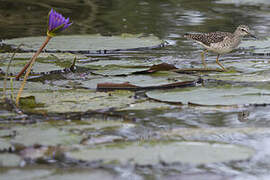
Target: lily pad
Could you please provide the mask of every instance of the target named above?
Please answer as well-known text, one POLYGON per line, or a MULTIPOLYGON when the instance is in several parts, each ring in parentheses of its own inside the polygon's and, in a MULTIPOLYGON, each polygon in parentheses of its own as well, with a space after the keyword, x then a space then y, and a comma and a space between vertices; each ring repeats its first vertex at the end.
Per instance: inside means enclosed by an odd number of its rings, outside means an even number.
MULTIPOLYGON (((62 69, 64 69, 54 64, 44 63, 42 63, 36 62, 33 67, 33 70, 32 71, 36 73, 39 73, 51 71, 62 69)), ((23 65, 27 64, 27 61, 23 61, 26 63, 21 63, 21 61, 19 66, 15 64, 10 67, 9 73, 16 74, 22 69, 23 65)), ((2 67, 5 72, 7 67, 6 64, 2 67)))
MULTIPOLYGON (((35 91, 41 91, 39 90, 48 91, 53 91, 62 89, 66 89, 62 87, 51 86, 47 84, 45 84, 38 82, 27 82, 24 89, 24 92, 35 91)), ((7 83, 7 88, 9 94, 12 86, 13 86, 15 94, 18 91, 21 85, 21 81, 16 81, 14 80, 11 84, 9 80, 7 83)), ((3 80, 0 80, 0 92, 2 91, 3 87, 3 80)))
POLYGON ((116 67, 112 67, 108 69, 95 70, 97 71, 92 71, 92 73, 100 75, 108 76, 123 75, 128 75, 133 73, 136 72, 144 71, 148 69, 149 68, 134 68, 116 67))
MULTIPOLYGON (((69 60, 74 59, 76 57, 78 59, 85 59, 89 58, 85 56, 80 54, 75 54, 77 55, 70 53, 51 53, 43 52, 39 54, 38 59, 42 61, 47 60, 57 59, 57 61, 69 60)), ((34 52, 30 53, 15 53, 14 60, 30 60, 34 54, 34 52)), ((0 53, 0 61, 7 60, 9 60, 13 53, 0 53)))
POLYGON ((22 126, 18 125, 14 127, 11 128, 12 131, 16 131, 16 136, 12 139, 11 140, 12 143, 17 143, 22 144, 28 146, 36 144, 47 145, 56 145, 61 144, 68 145, 72 144, 77 143, 81 140, 81 137, 71 133, 67 131, 61 130, 57 128, 47 124, 37 124, 39 125, 34 125, 22 126))
POLYGON ((135 68, 143 67, 143 68, 151 66, 154 64, 161 63, 161 61, 149 61, 134 59, 127 59, 125 60, 102 60, 86 62, 79 62, 75 65, 80 66, 81 66, 85 68, 96 69, 104 69, 105 66, 108 70, 108 68, 116 66, 120 67, 124 67, 135 68))
POLYGON ((268 136, 270 132, 269 128, 248 127, 244 127, 230 128, 223 127, 219 128, 176 128, 167 131, 161 132, 161 135, 167 137, 176 137, 174 138, 181 137, 185 139, 185 140, 194 141, 203 141, 228 142, 232 142, 233 139, 235 143, 240 143, 246 145, 252 145, 248 143, 250 142, 243 139, 248 137, 249 141, 251 137, 258 137, 266 135, 268 136))
POLYGON ((168 163, 175 163, 177 162, 195 164, 202 164, 209 163, 224 162, 234 160, 245 160, 249 158, 254 154, 254 150, 246 147, 234 145, 224 144, 212 144, 204 142, 142 142, 140 143, 121 143, 110 146, 101 145, 95 148, 84 148, 80 150, 67 153, 67 156, 73 158, 77 159, 90 161, 101 160, 108 162, 117 161, 124 164, 131 161, 141 165, 155 165, 162 161, 168 163))
POLYGON ((1 151, 6 150, 7 150, 12 146, 7 140, 0 138, 0 149, 1 151))
MULTIPOLYGON (((75 57, 78 59, 83 59, 88 58, 82 55, 76 55, 69 53, 42 53, 38 56, 37 60, 33 66, 32 70, 34 73, 51 72, 49 71, 60 70, 69 67, 72 63, 75 57)), ((16 53, 12 61, 10 66, 9 73, 16 74, 22 69, 25 64, 27 64, 32 57, 34 53, 16 53)), ((1 68, 5 73, 11 57, 11 53, 0 53, 0 64, 1 68)))
MULTIPOLYGON (((7 119, 10 118, 15 117, 18 115, 16 113, 11 111, 5 110, 0 110, 0 119, 7 119)), ((0 97, 2 95, 0 92, 0 97)))
POLYGON ((84 139, 81 143, 81 144, 86 145, 90 145, 103 144, 110 143, 118 141, 120 141, 124 140, 124 138, 120 136, 110 135, 105 135, 107 136, 90 137, 92 138, 84 139))
POLYGON ((12 167, 19 166, 21 161, 21 159, 18 155, 6 153, 2 153, 4 154, 0 154, 0 167, 12 167))
MULTIPOLYGON (((106 120, 96 119, 93 117, 92 117, 88 119, 84 119, 83 122, 78 122, 70 124, 70 123, 66 126, 61 126, 61 129, 69 131, 76 134, 80 135, 85 134, 83 133, 89 134, 89 132, 103 132, 107 130, 111 131, 112 130, 120 131, 123 129, 128 130, 126 129, 131 129, 135 127, 136 127, 136 125, 131 123, 125 122, 122 120, 117 120, 119 119, 113 120, 106 120)), ((95 133, 96 136, 99 133, 95 133)))
POLYGON ((158 86, 175 83, 178 82, 193 81, 197 80, 197 77, 189 75, 180 75, 176 73, 172 72, 167 72, 163 71, 165 72, 157 72, 152 74, 146 75, 131 75, 124 77, 102 77, 94 78, 89 80, 79 81, 80 83, 81 81, 81 87, 87 88, 91 88, 92 89, 97 87, 97 84, 102 83, 119 83, 117 84, 124 83, 129 83, 133 85, 141 87, 158 86))
POLYGON ((129 105, 129 106, 122 109, 120 110, 149 110, 158 109, 162 110, 169 109, 173 107, 172 105, 169 105, 165 103, 159 102, 144 101, 144 102, 133 103, 129 105))
POLYGON ((44 107, 37 108, 37 110, 42 110, 50 112, 58 113, 73 112, 84 112, 90 110, 95 110, 113 108, 120 108, 125 107, 129 104, 135 102, 133 101, 137 101, 132 97, 134 93, 127 91, 116 91, 108 93, 102 92, 96 92, 89 90, 62 90, 64 91, 46 92, 33 92, 30 94, 24 93, 22 97, 29 96, 35 96, 37 103, 44 103, 44 107))
POLYGON ((166 102, 178 103, 180 102, 185 104, 190 103, 205 105, 234 105, 257 104, 264 104, 270 102, 270 90, 250 87, 223 87, 222 86, 214 88, 199 87, 193 88, 187 88, 168 90, 151 91, 146 93, 148 97, 161 101, 166 102))
POLYGON ((12 169, 8 170, 5 172, 1 172, 1 178, 6 179, 7 179, 14 180, 12 179, 21 180, 31 180, 40 179, 45 176, 49 176, 49 175, 53 174, 54 171, 50 169, 36 169, 32 167, 31 169, 21 169, 23 168, 17 169, 12 169))
POLYGON ((122 178, 115 176, 117 175, 104 170, 84 170, 73 168, 68 170, 62 171, 60 170, 49 176, 45 176, 41 178, 38 179, 43 180, 75 180, 73 179, 88 180, 92 179, 94 180, 98 179, 107 180, 111 180, 120 179, 122 178))
MULTIPOLYGON (((220 75, 216 74, 214 75, 210 75, 211 79, 221 80, 226 81, 243 82, 269 82, 270 80, 270 72, 268 71, 259 71, 261 72, 251 73, 240 73, 232 74, 224 75, 226 74, 220 75)), ((207 78, 209 78, 208 76, 207 78)))
MULTIPOLYGON (((101 50, 105 53, 109 50, 119 51, 120 50, 127 50, 145 48, 154 48, 159 47, 163 45, 163 41, 156 37, 152 35, 147 37, 143 37, 140 35, 132 35, 124 34, 120 36, 102 36, 98 34, 93 35, 80 35, 58 36, 54 37, 49 43, 46 47, 46 51, 50 51, 79 52, 91 53, 92 52, 96 53, 97 51, 101 50)), ((21 48, 22 50, 29 51, 37 50, 45 39, 47 37, 27 37, 23 38, 17 38, 3 41, 4 44, 19 46, 17 45, 23 44, 21 48)))

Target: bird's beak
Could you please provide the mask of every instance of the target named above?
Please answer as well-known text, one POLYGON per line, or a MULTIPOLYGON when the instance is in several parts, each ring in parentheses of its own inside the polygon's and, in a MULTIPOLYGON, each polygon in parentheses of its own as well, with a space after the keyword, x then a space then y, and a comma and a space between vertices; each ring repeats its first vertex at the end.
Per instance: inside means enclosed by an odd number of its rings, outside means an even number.
POLYGON ((256 39, 258 38, 254 35, 250 33, 250 34, 248 35, 252 37, 256 39))

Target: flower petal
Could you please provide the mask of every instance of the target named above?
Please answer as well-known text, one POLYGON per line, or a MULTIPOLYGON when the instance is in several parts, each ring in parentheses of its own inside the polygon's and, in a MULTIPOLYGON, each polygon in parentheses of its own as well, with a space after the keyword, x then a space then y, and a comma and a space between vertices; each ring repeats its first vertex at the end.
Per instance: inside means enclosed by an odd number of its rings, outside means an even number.
POLYGON ((68 22, 71 20, 69 18, 65 18, 64 16, 59 13, 58 13, 52 9, 51 10, 49 13, 48 21, 47 34, 50 36, 54 36, 56 32, 59 32, 64 30, 69 27, 72 23, 68 22))

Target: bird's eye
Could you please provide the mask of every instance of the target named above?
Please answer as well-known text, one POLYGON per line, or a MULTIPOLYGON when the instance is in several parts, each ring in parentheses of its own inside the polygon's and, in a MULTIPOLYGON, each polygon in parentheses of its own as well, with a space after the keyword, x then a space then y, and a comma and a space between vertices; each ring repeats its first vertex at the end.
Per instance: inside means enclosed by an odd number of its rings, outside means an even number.
POLYGON ((246 32, 246 30, 244 29, 240 29, 244 32, 246 32))

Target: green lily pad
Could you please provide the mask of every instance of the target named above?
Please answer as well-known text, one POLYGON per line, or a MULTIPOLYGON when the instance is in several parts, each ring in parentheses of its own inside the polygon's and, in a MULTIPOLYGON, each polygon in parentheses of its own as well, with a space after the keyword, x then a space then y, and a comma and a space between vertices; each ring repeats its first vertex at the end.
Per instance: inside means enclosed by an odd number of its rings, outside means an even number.
POLYGON ((243 140, 238 139, 242 137, 251 139, 249 137, 253 135, 257 136, 269 134, 270 132, 269 128, 248 127, 243 127, 229 128, 223 127, 221 128, 174 128, 174 129, 162 132, 161 135, 167 137, 181 137, 185 139, 185 140, 194 141, 202 141, 206 140, 211 141, 228 142, 232 142, 233 137, 243 144, 247 142, 243 140), (249 136, 243 136, 243 134, 247 135, 249 136))
MULTIPOLYGON (((45 84, 38 82, 30 82, 28 81, 25 85, 24 90, 25 94, 27 92, 38 91, 42 90, 43 91, 53 91, 62 89, 66 89, 62 87, 51 86, 47 84, 45 84)), ((15 79, 12 83, 9 81, 7 81, 7 93, 11 93, 11 88, 13 85, 14 93, 17 93, 20 87, 22 82, 20 81, 15 81, 15 79)), ((3 89, 3 80, 0 80, 0 93, 3 89)))
MULTIPOLYGON (((0 138, 0 150, 6 150, 10 148, 12 146, 7 140, 0 138)), ((8 135, 10 135, 9 133, 8 135)))
POLYGON ((108 68, 117 66, 120 67, 127 67, 131 68, 148 67, 152 66, 153 64, 157 64, 162 62, 158 60, 153 62, 154 61, 147 61, 135 59, 133 60, 128 59, 126 60, 102 60, 89 62, 85 63, 86 62, 81 63, 79 62, 75 65, 79 66, 92 69, 104 69, 105 66, 108 70, 108 68))
POLYGON ((225 87, 219 86, 221 87, 213 88, 198 87, 194 88, 186 88, 169 90, 165 90, 151 91, 146 93, 148 97, 161 101, 168 102, 173 102, 177 103, 180 102, 185 104, 190 103, 205 105, 233 105, 256 104, 262 104, 270 102, 270 90, 250 87, 225 87))
POLYGON ((110 143, 118 141, 123 141, 124 139, 124 138, 120 136, 110 135, 104 135, 106 136, 101 136, 93 137, 86 139, 84 139, 81 143, 81 144, 86 145, 92 145, 103 144, 110 143))
MULTIPOLYGON (((36 73, 39 73, 51 71, 62 69, 63 69, 63 68, 56 65, 55 64, 43 63, 36 62, 33 66, 33 67, 32 71, 36 73)), ((19 66, 15 64, 11 65, 9 72, 9 73, 16 74, 22 69, 25 64, 27 64, 27 61, 24 62, 26 63, 21 63, 21 61, 19 66)), ((3 67, 2 67, 5 72, 7 68, 7 67, 5 64, 3 67)))
MULTIPOLYGON (((78 81, 82 84, 79 86, 86 88, 95 89, 99 83, 126 83, 128 82, 133 85, 143 87, 154 86, 158 86, 177 82, 194 81, 198 78, 197 77, 189 75, 181 75, 177 73, 171 72, 167 72, 163 71, 165 72, 157 72, 152 74, 144 75, 131 75, 124 77, 99 77, 88 80, 80 81, 78 81)), ((121 73, 120 70, 119 73, 121 73)))
MULTIPOLYGON (((101 50, 125 50, 143 48, 152 48, 159 47, 164 43, 160 39, 152 35, 147 37, 143 37, 140 35, 130 35, 124 34, 120 36, 102 36, 98 34, 93 35, 80 35, 58 36, 54 37, 48 44, 45 49, 48 51, 63 51, 74 52, 78 51, 81 52, 85 51, 89 53, 91 51, 95 52, 101 50)), ((45 39, 47 37, 26 37, 24 38, 18 38, 6 40, 5 39, 3 43, 5 44, 19 46, 17 45, 23 44, 21 48, 26 51, 33 50, 37 50, 45 39)))
POLYGON ((81 139, 81 137, 71 133, 67 131, 61 130, 57 128, 47 124, 37 124, 35 125, 28 125, 26 126, 18 125, 11 128, 11 131, 16 131, 16 136, 12 139, 11 140, 12 143, 17 143, 22 144, 28 146, 36 144, 47 145, 55 145, 62 144, 67 145, 79 143, 81 139))
POLYGON ((4 172, 1 172, 1 178, 6 179, 7 179, 14 180, 12 179, 21 180, 33 180, 40 179, 45 176, 49 176, 55 172, 51 169, 36 169, 32 167, 28 169, 21 169, 23 168, 17 169, 10 169, 4 172))
POLYGON ((28 96, 35 96, 36 102, 39 103, 43 103, 45 107, 36 108, 36 110, 42 110, 50 112, 58 113, 73 112, 84 112, 89 110, 93 110, 113 108, 120 108, 125 107, 129 104, 137 100, 132 97, 134 92, 124 91, 116 91, 108 93, 104 92, 96 92, 88 90, 78 90, 68 90, 49 92, 31 92, 31 94, 25 93, 24 92, 23 97, 28 96))
MULTIPOLYGON (((0 110, 0 119, 6 119, 14 117, 18 116, 17 115, 16 113, 8 110, 0 110)), ((1 96, 2 96, 1 92, 0 95, 1 96)))
POLYGON ((92 118, 89 126, 94 129, 98 130, 106 128, 120 128, 135 127, 135 124, 129 123, 124 122, 119 120, 117 121, 118 120, 110 121, 105 121, 99 120, 93 121, 93 120, 92 118))
POLYGON ((148 110, 152 109, 150 110, 157 109, 163 109, 161 110, 169 109, 174 106, 170 105, 169 105, 165 103, 159 102, 143 101, 145 102, 140 102, 129 104, 129 106, 122 109, 120 110, 148 110))
POLYGON ((237 60, 235 59, 232 61, 224 61, 224 63, 228 69, 233 69, 233 71, 224 73, 216 72, 210 73, 205 76, 202 77, 205 79, 212 79, 228 81, 241 82, 266 82, 270 81, 269 76, 269 72, 270 68, 269 63, 270 65, 270 61, 266 59, 256 59, 252 58, 250 59, 241 59, 237 60))
POLYGON ((130 68, 120 67, 116 67, 112 68, 112 67, 108 69, 104 69, 93 71, 92 72, 92 73, 100 75, 109 76, 124 75, 128 75, 133 73, 147 70, 149 68, 130 68))
POLYGON ((106 129, 109 130, 119 130, 124 129, 133 128, 137 125, 130 123, 125 122, 122 120, 117 119, 115 120, 106 120, 96 119, 93 117, 92 116, 89 120, 85 119, 84 120, 83 122, 69 123, 69 124, 65 126, 61 126, 61 129, 63 129, 80 135, 84 133, 84 132, 95 131, 106 131, 106 129))
POLYGON ((2 153, 1 155, 0 153, 0 167, 12 167, 19 166, 21 161, 21 159, 18 155, 6 153, 2 153))
POLYGON ((76 179, 85 180, 96 180, 100 179, 105 180, 111 180, 120 179, 120 177, 116 179, 117 175, 104 170, 85 170, 73 168, 71 169, 66 169, 63 171, 60 170, 53 174, 49 176, 46 176, 38 179, 43 180, 72 180, 76 179))
MULTIPOLYGON (((66 60, 72 60, 76 57, 78 59, 87 59, 87 57, 81 54, 63 53, 51 53, 43 52, 39 54, 38 59, 42 61, 46 60, 50 60, 57 59, 57 61, 66 60)), ((34 54, 34 52, 30 53, 15 53, 14 60, 30 60, 34 54)), ((0 53, 0 61, 9 60, 13 54, 14 53, 0 53)))
POLYGON ((161 161, 168 163, 183 162, 181 163, 202 164, 209 163, 224 162, 234 160, 245 160, 249 158, 254 154, 254 150, 246 147, 234 145, 224 144, 214 144, 199 142, 142 142, 140 143, 123 143, 115 144, 111 146, 107 145, 108 146, 98 146, 94 148, 84 148, 80 150, 71 152, 67 152, 67 156, 72 158, 91 161, 100 160, 107 162, 117 161, 124 164, 130 161, 134 162, 141 165, 153 165, 157 164, 161 161))
POLYGON ((244 82, 269 82, 270 80, 270 72, 268 71, 259 71, 261 72, 251 73, 240 73, 225 75, 219 75, 217 74, 209 76, 213 79, 227 81, 244 82))
MULTIPOLYGON (((58 70, 69 67, 72 63, 75 57, 78 59, 84 59, 88 58, 82 55, 76 55, 69 53, 42 53, 38 56, 37 60, 33 66, 32 71, 35 73, 49 72, 50 71, 58 70)), ((34 53, 16 53, 10 66, 9 73, 16 74, 22 69, 25 64, 27 64, 32 57, 34 53)), ((12 55, 11 53, 0 53, 0 63, 1 69, 5 72, 9 63, 10 59, 12 55)))

